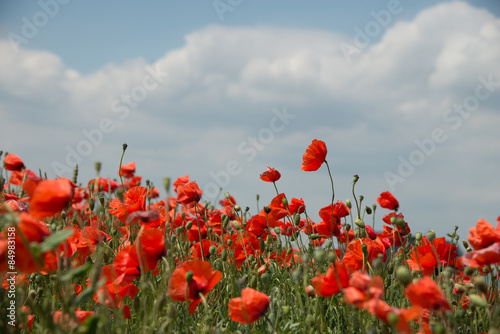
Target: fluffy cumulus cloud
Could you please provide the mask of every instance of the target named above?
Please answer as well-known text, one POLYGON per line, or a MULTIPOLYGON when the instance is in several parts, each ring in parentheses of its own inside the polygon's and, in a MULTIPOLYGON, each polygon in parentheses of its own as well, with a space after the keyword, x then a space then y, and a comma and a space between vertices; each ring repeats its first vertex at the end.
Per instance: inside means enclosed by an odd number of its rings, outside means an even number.
POLYGON ((159 185, 162 177, 188 174, 206 186, 207 193, 214 194, 220 186, 234 193, 243 205, 254 206, 255 193, 262 193, 263 203, 272 197, 272 192, 257 177, 269 164, 281 171, 283 176, 282 190, 293 196, 304 197, 314 211, 327 204, 330 197, 326 172, 306 173, 299 171, 302 153, 314 137, 326 141, 340 198, 349 198, 352 174, 361 175, 360 189, 371 204, 380 192, 391 189, 400 200, 402 209, 421 230, 434 228, 441 233, 448 232, 453 225, 469 226, 482 217, 493 220, 500 212, 494 212, 499 199, 500 179, 497 166, 500 162, 492 153, 498 151, 500 118, 498 107, 500 100, 500 20, 487 11, 459 1, 444 3, 424 10, 409 21, 398 21, 395 15, 393 25, 349 55, 341 45, 356 46, 356 37, 325 31, 288 29, 268 26, 246 27, 209 26, 186 35, 184 47, 170 51, 151 65, 142 59, 134 59, 118 64, 108 64, 92 73, 83 75, 65 65, 58 56, 49 52, 22 49, 15 55, 9 40, 0 40, 0 118, 0 139, 3 149, 21 155, 30 167, 46 170, 49 174, 68 174, 76 162, 80 165, 82 178, 91 178, 93 161, 103 160, 106 173, 114 177, 123 141, 131 145, 125 160, 136 160, 139 171, 159 185))

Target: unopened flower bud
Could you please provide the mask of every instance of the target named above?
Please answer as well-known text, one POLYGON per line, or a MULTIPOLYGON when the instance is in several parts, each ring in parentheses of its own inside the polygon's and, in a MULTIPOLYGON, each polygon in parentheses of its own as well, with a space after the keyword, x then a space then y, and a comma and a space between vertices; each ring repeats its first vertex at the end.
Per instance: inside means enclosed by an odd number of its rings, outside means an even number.
POLYGON ((359 228, 363 228, 365 227, 365 223, 360 219, 358 217, 355 221, 355 223, 359 228))
POLYGON ((187 273, 186 271, 185 278, 188 284, 190 283, 193 278, 194 274, 193 271, 189 270, 187 273))
POLYGON ((465 240, 462 241, 464 248, 468 249, 466 248, 469 248, 469 245, 467 241, 465 240))
POLYGON ((406 287, 410 282, 411 284, 411 275, 408 269, 404 266, 401 266, 397 268, 396 272, 396 276, 399 281, 406 287))
POLYGON ((164 179, 163 177, 163 185, 166 192, 169 193, 170 191, 171 179, 169 177, 165 177, 164 179))
POLYGON ((235 205, 234 208, 235 211, 237 212, 241 211, 241 207, 239 205, 235 205))
POLYGON ((314 256, 315 260, 319 263, 321 263, 325 260, 326 254, 325 250, 319 249, 314 252, 314 256))
POLYGON ((469 294, 470 302, 479 307, 483 307, 483 308, 488 306, 488 302, 484 299, 478 295, 476 294, 469 294))
POLYGON ((427 234, 427 239, 431 242, 433 241, 436 235, 434 231, 435 230, 430 230, 427 234))
POLYGON ((365 209, 366 212, 369 216, 372 212, 372 209, 370 207, 366 206, 365 209))
POLYGON ((353 181, 355 183, 359 180, 359 176, 356 174, 355 176, 354 174, 353 181))
POLYGON ((352 208, 352 204, 350 200, 348 198, 345 203, 348 208, 351 209, 352 208))
POLYGON ((415 238, 418 242, 419 241, 422 239, 422 233, 418 232, 415 234, 415 238))

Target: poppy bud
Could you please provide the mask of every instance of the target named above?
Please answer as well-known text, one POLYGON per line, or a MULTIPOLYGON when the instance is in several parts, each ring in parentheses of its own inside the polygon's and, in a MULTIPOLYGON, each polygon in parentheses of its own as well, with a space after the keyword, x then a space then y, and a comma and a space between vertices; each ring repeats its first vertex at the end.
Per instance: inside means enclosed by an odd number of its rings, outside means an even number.
POLYGON ((227 261, 227 252, 225 249, 221 251, 221 257, 223 261, 227 261))
POLYGON ((239 205, 235 205, 234 208, 235 211, 237 212, 241 211, 241 207, 239 205))
POLYGON ((366 213, 370 215, 372 213, 372 209, 370 207, 366 206, 365 209, 366 213))
POLYGON ((399 322, 399 318, 397 314, 391 312, 391 313, 388 314, 387 318, 390 324, 394 326, 395 325, 399 322))
POLYGON ((225 192, 224 195, 226 199, 230 200, 230 193, 229 192, 225 192))
POLYGON ((469 245, 467 241, 465 240, 462 241, 464 248, 468 249, 466 248, 469 248, 469 245))
POLYGON ((104 200, 105 200, 103 195, 102 195, 98 196, 98 197, 101 207, 104 207, 104 200))
POLYGON ((288 202, 285 196, 284 198, 283 196, 282 201, 283 204, 286 208, 288 206, 288 202))
POLYGON ((209 252, 211 255, 215 255, 217 253, 217 249, 213 244, 211 247, 210 245, 209 252))
POLYGON ((194 274, 195 273, 191 270, 190 270, 186 272, 185 277, 186 280, 188 284, 190 283, 193 278, 194 274))
POLYGON ((327 253, 323 250, 321 249, 314 251, 314 256, 315 260, 319 263, 321 263, 325 260, 326 254, 327 253))
POLYGON ((123 147, 123 151, 125 151, 127 149, 128 145, 125 143, 121 146, 123 147))
POLYGON ((363 243, 361 246, 362 251, 366 258, 367 256, 368 258, 368 252, 367 245, 363 243))
POLYGON ((90 197, 88 202, 90 210, 93 211, 95 206, 95 203, 93 198, 91 197, 90 197))
POLYGON ((335 252, 331 252, 328 254, 328 258, 329 262, 333 263, 334 262, 335 262, 337 258, 337 254, 335 252))
POLYGON ((190 230, 192 227, 194 219, 190 221, 185 225, 186 229, 186 230, 190 230))
POLYGON ((348 198, 345 202, 346 206, 350 209, 352 208, 352 204, 350 200, 348 198))
POLYGON ((349 232, 351 228, 350 224, 346 224, 345 226, 345 230, 348 232, 349 232))
POLYGON ((395 220, 394 224, 401 227, 404 226, 405 222, 404 219, 403 219, 399 217, 398 216, 395 220))
POLYGON ((333 244, 333 241, 330 239, 326 241, 324 245, 324 248, 327 249, 331 248, 333 244))
POLYGON ((240 230, 241 229, 240 224, 236 221, 233 222, 233 226, 236 230, 240 230))
POLYGON ((250 210, 250 209, 247 205, 245 208, 245 212, 251 211, 250 210))
POLYGON ((163 185, 167 193, 171 192, 170 191, 171 179, 169 177, 165 177, 164 179, 163 177, 163 185))
POLYGON ((358 227, 363 228, 365 227, 365 223, 360 219, 358 217, 355 221, 355 223, 358 227))
POLYGON ((354 184, 355 183, 359 180, 359 176, 358 175, 354 175, 353 180, 354 184))
POLYGON ((232 240, 228 240, 227 242, 227 246, 231 247, 233 243, 232 240))
POLYGON ((294 222, 295 226, 299 226, 300 224, 300 214, 296 213, 295 212, 294 218, 294 222))
POLYGON ((397 268, 396 272, 396 276, 399 281, 406 287, 410 282, 411 284, 411 275, 408 269, 404 266, 401 266, 397 268))
POLYGON ((465 267, 464 272, 465 275, 467 276, 471 276, 475 271, 475 269, 470 267, 465 267))
POLYGON ((319 234, 314 233, 312 234, 308 237, 312 240, 316 240, 320 238, 319 234))
POLYGON ((483 278, 481 277, 477 277, 474 279, 474 283, 477 289, 481 292, 485 294, 487 293, 487 289, 488 290, 483 278))
POLYGON ((427 239, 431 242, 433 241, 436 235, 434 231, 435 230, 430 230, 427 234, 427 239))
POLYGON ((488 305, 487 301, 478 295, 476 294, 469 294, 470 302, 479 307, 483 307, 483 308, 488 306, 488 305))
POLYGON ((273 229, 276 234, 280 234, 281 232, 280 228, 278 227, 276 227, 273 229))
POLYGON ((283 306, 282 309, 283 309, 283 313, 284 315, 288 315, 290 312, 290 307, 288 306, 283 306))
POLYGON ((415 238, 418 242, 419 241, 422 239, 422 233, 418 232, 415 234, 415 238))

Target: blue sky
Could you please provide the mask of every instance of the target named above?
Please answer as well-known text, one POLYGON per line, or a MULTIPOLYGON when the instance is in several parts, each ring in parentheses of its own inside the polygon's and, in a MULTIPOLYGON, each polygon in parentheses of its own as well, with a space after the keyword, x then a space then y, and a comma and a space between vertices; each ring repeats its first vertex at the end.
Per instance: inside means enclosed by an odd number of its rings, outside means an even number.
MULTIPOLYGON (((261 206, 272 198, 274 189, 257 177, 269 166, 279 169, 283 176, 277 186, 290 197, 303 197, 312 215, 329 203, 331 189, 325 167, 314 173, 300 171, 301 156, 314 137, 325 141, 329 151, 327 158, 334 173, 337 199, 352 198, 350 190, 353 174, 360 174, 359 193, 364 195, 366 204, 371 205, 382 191, 391 190, 401 202, 401 210, 415 232, 434 228, 441 236, 460 225, 462 239, 480 217, 493 223, 500 214, 499 148, 500 104, 500 4, 496 1, 317 1, 308 4, 303 1, 151 1, 144 3, 125 1, 87 2, 49 0, 25 2, 7 0, 0 3, 0 149, 20 155, 30 169, 46 171, 50 177, 67 175, 72 164, 78 161, 82 183, 93 177, 93 162, 103 161, 103 175, 115 177, 122 143, 130 144, 124 161, 136 161, 138 172, 161 188, 161 179, 189 174, 208 194, 220 186, 235 195, 238 203, 255 211, 255 194, 261 194, 261 206), (220 17, 213 3, 233 3, 220 17), (38 23, 37 31, 30 33, 28 25, 38 23)), ((380 228, 384 210, 377 211, 377 224, 380 228)))

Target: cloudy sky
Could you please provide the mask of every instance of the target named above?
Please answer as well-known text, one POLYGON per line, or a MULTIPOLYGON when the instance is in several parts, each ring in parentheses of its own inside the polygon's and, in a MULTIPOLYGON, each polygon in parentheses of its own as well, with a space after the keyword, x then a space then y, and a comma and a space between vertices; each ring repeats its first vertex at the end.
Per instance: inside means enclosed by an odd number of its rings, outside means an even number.
MULTIPOLYGON (((123 162, 136 161, 138 173, 161 188, 162 177, 176 178, 188 174, 205 190, 205 199, 213 201, 220 186, 234 195, 239 204, 256 212, 255 194, 261 194, 260 206, 267 204, 275 194, 273 186, 258 179, 267 166, 276 167, 283 175, 277 186, 290 197, 302 197, 314 219, 319 209, 329 204, 331 191, 326 167, 314 172, 301 172, 302 154, 314 138, 323 140, 328 148, 328 159, 334 176, 337 200, 351 198, 352 175, 360 175, 356 193, 364 195, 366 205, 372 205, 380 193, 389 189, 399 200, 401 209, 414 232, 435 229, 439 237, 459 226, 461 238, 466 238, 469 229, 480 217, 494 223, 500 213, 500 4, 496 1, 358 1, 354 4, 338 1, 253 1, 245 0, 195 1, 117 1, 95 2, 48 0, 25 2, 5 0, 0 5, 0 150, 18 154, 30 169, 68 177, 77 162, 80 168, 80 181, 85 183, 94 176, 94 161, 103 162, 102 176, 116 177, 123 142, 129 145, 123 162)), ((377 227, 387 210, 377 210, 377 227)))

